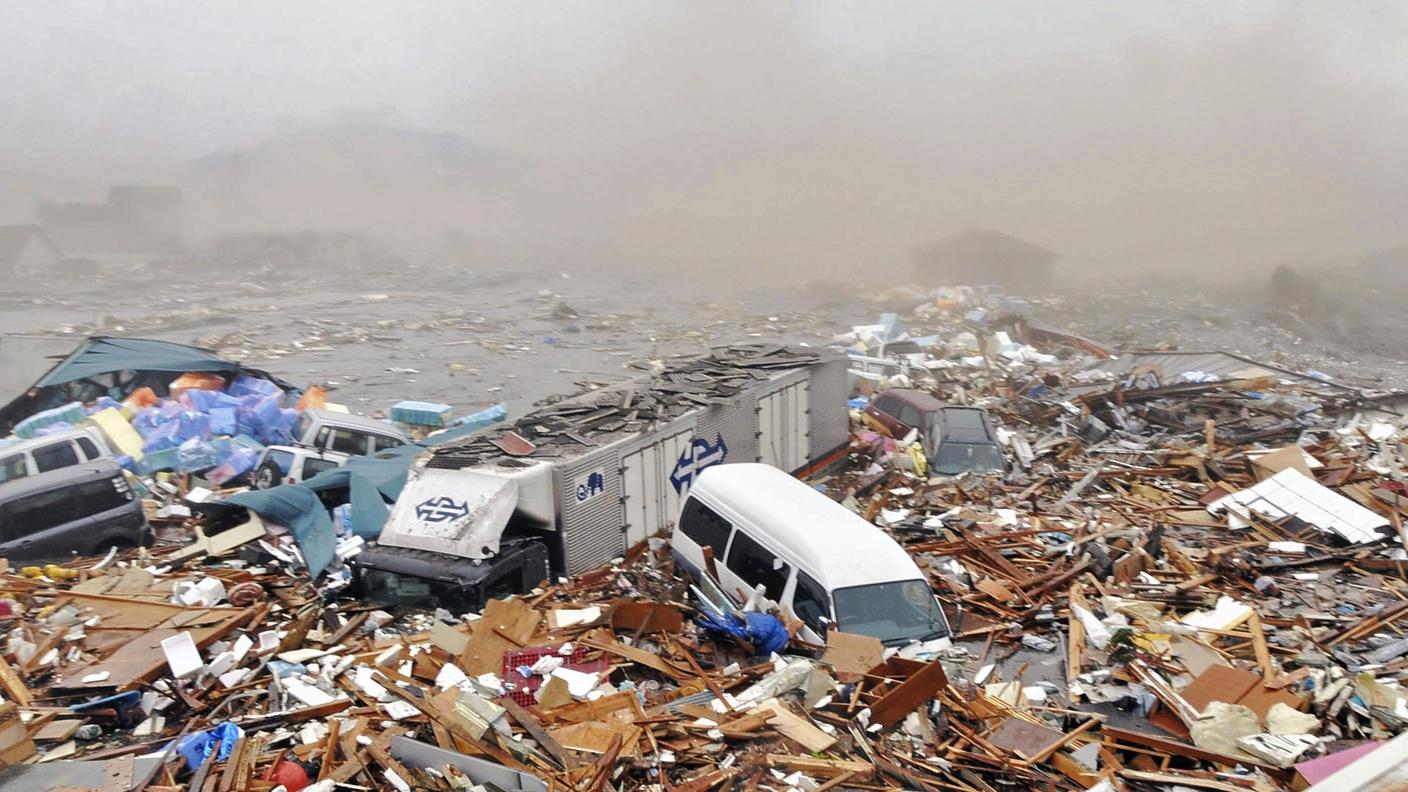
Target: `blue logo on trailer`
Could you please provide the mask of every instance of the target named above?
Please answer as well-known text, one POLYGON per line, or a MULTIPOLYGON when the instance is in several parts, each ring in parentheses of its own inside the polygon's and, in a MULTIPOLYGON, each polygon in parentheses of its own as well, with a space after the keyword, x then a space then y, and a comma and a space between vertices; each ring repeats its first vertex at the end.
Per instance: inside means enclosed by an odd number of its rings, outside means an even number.
POLYGON ((682 452, 670 477, 670 481, 678 494, 682 494, 692 483, 695 478, 706 468, 724 462, 728 452, 727 447, 720 433, 716 433, 716 441, 711 445, 706 439, 696 438, 682 452))
POLYGON ((588 475, 586 481, 578 484, 576 491, 576 498, 578 502, 584 502, 594 496, 605 491, 605 483, 604 474, 600 471, 594 471, 588 475))
POLYGON ((438 523, 449 522, 466 517, 471 512, 466 501, 456 501, 448 496, 438 496, 427 499, 416 506, 416 516, 426 523, 438 523))

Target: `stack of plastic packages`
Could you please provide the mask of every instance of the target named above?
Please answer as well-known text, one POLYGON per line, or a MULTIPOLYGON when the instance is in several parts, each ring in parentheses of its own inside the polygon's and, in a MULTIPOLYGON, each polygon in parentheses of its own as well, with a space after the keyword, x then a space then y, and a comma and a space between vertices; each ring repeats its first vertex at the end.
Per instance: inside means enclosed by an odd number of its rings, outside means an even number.
POLYGON ((72 402, 67 404, 42 411, 30 416, 16 424, 13 433, 19 438, 30 439, 54 432, 67 430, 87 416, 82 402, 72 402))
POLYGON ((227 386, 223 378, 214 375, 186 373, 169 384, 170 398, 160 398, 149 388, 139 388, 121 402, 102 396, 88 411, 88 421, 103 431, 121 464, 145 476, 161 471, 204 472, 207 479, 218 486, 251 470, 266 444, 287 441, 299 415, 296 410, 283 407, 287 395, 276 385, 268 380, 241 375, 227 386))

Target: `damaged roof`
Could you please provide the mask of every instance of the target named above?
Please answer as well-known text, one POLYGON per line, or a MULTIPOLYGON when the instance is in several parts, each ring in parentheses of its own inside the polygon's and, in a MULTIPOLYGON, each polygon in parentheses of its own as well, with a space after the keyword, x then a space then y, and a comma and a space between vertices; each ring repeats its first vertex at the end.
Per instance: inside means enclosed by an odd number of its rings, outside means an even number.
POLYGON ((1380 515, 1327 488, 1293 468, 1288 468, 1250 488, 1230 494, 1210 504, 1207 510, 1216 515, 1227 509, 1246 520, 1251 512, 1274 522, 1293 516, 1322 530, 1334 533, 1353 545, 1377 541, 1382 538, 1377 529, 1388 526, 1388 521, 1380 515))

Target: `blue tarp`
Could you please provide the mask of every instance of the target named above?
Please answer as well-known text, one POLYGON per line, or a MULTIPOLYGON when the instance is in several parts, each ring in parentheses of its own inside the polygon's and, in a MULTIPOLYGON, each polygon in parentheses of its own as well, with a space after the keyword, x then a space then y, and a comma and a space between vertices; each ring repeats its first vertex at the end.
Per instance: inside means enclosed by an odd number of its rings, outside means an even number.
POLYGON ((336 539, 330 516, 315 491, 303 485, 283 485, 267 490, 252 490, 230 496, 225 502, 246 508, 256 513, 263 519, 288 527, 292 533, 307 566, 311 577, 315 579, 334 560, 336 539))
MULTIPOLYGON (((286 484, 267 490, 242 493, 229 497, 225 502, 251 509, 268 521, 290 527, 314 579, 331 563, 335 554, 336 531, 327 509, 317 493, 347 488, 351 512, 351 527, 354 534, 370 541, 379 536, 389 515, 389 502, 394 502, 404 487, 411 464, 416 456, 437 445, 454 440, 484 428, 482 421, 475 421, 437 434, 431 439, 383 451, 373 456, 354 457, 343 467, 325 471, 299 484, 286 484)), ((485 416, 500 419, 506 414, 501 404, 481 412, 485 416)))
POLYGON ((217 373, 231 380, 231 375, 246 372, 271 382, 279 389, 296 398, 299 390, 265 372, 245 368, 237 362, 223 359, 214 351, 172 342, 150 339, 95 336, 85 340, 70 354, 51 368, 22 394, 0 408, 0 434, 6 434, 23 420, 39 412, 73 401, 88 403, 104 397, 121 400, 136 388, 147 386, 164 396, 171 380, 185 372, 217 373))
POLYGON ((241 368, 239 363, 223 359, 213 351, 176 343, 151 339, 99 337, 88 338, 81 346, 42 377, 33 387, 48 387, 111 372, 124 371, 158 371, 178 374, 186 372, 233 372, 241 368))

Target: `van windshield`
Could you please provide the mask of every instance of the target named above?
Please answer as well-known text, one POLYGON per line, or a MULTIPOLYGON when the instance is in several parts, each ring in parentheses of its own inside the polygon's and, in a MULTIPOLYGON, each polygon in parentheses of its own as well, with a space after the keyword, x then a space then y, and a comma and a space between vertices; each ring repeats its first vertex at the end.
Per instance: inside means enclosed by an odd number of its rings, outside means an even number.
POLYGON ((927 582, 923 580, 908 580, 843 588, 833 592, 838 629, 843 632, 872 636, 887 644, 901 644, 947 637, 949 633, 946 621, 927 582))

